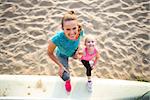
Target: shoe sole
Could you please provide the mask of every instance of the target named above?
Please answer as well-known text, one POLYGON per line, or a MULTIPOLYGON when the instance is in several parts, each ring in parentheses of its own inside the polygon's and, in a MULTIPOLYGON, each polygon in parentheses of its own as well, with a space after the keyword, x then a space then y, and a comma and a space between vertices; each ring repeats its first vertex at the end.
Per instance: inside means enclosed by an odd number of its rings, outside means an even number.
POLYGON ((87 83, 87 88, 88 92, 92 92, 92 88, 91 90, 90 88, 87 83))

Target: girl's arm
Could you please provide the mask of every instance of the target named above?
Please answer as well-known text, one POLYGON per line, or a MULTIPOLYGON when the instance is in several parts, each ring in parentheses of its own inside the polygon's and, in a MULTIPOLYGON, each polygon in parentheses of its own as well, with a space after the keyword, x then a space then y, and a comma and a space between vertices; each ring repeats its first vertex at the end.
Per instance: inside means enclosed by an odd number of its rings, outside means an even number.
POLYGON ((94 65, 94 68, 97 62, 100 57, 100 55, 97 51, 96 57, 94 61, 93 67, 94 65))
POLYGON ((56 45, 51 41, 49 41, 48 50, 48 54, 49 56, 52 60, 53 61, 58 65, 60 69, 59 70, 59 75, 62 76, 63 70, 63 65, 59 62, 58 58, 54 55, 54 51, 56 47, 56 45))

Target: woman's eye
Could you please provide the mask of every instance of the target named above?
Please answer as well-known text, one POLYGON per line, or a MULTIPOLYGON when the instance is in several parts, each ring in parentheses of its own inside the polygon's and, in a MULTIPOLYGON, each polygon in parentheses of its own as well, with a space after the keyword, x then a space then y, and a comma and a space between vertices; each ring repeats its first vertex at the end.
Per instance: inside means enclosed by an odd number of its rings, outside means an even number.
POLYGON ((73 30, 76 30, 76 27, 74 27, 73 30))
POLYGON ((65 29, 68 31, 70 31, 70 29, 65 29))

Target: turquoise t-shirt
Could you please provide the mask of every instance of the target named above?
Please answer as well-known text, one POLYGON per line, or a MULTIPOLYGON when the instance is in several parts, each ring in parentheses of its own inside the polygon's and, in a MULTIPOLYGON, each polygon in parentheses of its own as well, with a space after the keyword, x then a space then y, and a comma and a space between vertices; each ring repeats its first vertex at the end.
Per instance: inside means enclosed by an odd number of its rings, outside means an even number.
POLYGON ((80 42, 80 40, 83 35, 83 31, 80 32, 80 35, 78 39, 76 40, 71 40, 66 37, 64 33, 64 31, 59 31, 61 32, 57 32, 51 39, 52 42, 57 46, 56 51, 58 53, 60 53, 69 57, 71 57, 74 53, 76 49, 77 49, 80 42))

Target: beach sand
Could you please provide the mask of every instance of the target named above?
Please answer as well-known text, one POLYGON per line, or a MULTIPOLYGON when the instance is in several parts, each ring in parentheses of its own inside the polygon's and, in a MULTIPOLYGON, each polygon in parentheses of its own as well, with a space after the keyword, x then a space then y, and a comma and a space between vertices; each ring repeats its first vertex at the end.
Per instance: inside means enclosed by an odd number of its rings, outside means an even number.
MULTIPOLYGON (((150 16, 150 0, 0 0, 0 74, 25 75, 58 75, 58 66, 50 60, 47 54, 48 39, 52 37, 56 32, 61 30, 61 18, 63 14, 67 11, 72 9, 76 12, 86 34, 92 34, 96 39, 98 51, 99 51, 101 56, 95 68, 92 72, 92 77, 105 78, 116 79, 135 80, 139 80, 150 81, 150 16)), ((84 67, 79 60, 70 59, 70 68, 71 76, 75 76, 86 77, 85 71, 84 67)), ((81 47, 84 47, 82 40, 81 47)))

